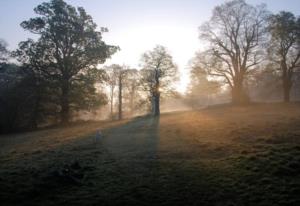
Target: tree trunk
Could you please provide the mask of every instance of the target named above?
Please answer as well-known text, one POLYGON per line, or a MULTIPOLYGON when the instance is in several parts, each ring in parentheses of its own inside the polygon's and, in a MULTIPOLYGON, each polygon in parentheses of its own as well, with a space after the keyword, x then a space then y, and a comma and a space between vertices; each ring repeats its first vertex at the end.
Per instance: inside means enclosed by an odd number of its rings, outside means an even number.
POLYGON ((291 70, 290 71, 286 63, 286 59, 285 56, 281 62, 282 76, 283 95, 284 101, 285 102, 287 103, 290 102, 290 93, 292 85, 292 74, 293 74, 291 70))
POLYGON ((131 85, 130 96, 130 115, 133 116, 134 114, 134 108, 135 110, 134 105, 135 89, 135 85, 131 85))
POLYGON ((154 116, 159 116, 160 114, 160 94, 161 93, 157 92, 154 97, 154 116))
POLYGON ((155 112, 155 96, 156 95, 152 94, 151 99, 151 110, 153 116, 155 112))
POLYGON ((285 79, 283 79, 283 92, 284 102, 288 103, 289 101, 290 103, 290 98, 291 84, 287 78, 285 79))
POLYGON ((132 94, 130 94, 130 115, 133 116, 134 114, 134 95, 132 94))
POLYGON ((233 86, 232 91, 232 103, 235 105, 239 105, 249 103, 249 98, 245 91, 244 92, 243 84, 242 82, 238 82, 233 86))
POLYGON ((114 93, 113 95, 114 91, 113 90, 115 89, 111 88, 111 92, 110 97, 111 97, 110 106, 110 113, 112 121, 113 119, 113 107, 114 97, 114 93))
POLYGON ((122 78, 120 75, 119 80, 119 95, 118 99, 119 98, 118 112, 119 116, 118 114, 118 118, 120 121, 123 117, 122 116, 122 78))
POLYGON ((70 111, 69 102, 69 85, 68 81, 64 82, 63 81, 62 89, 61 106, 61 123, 64 124, 68 123, 69 121, 69 115, 70 111))
POLYGON ((154 103, 153 101, 154 107, 154 116, 159 116, 160 114, 160 84, 159 73, 160 73, 158 69, 158 67, 155 71, 155 80, 156 84, 155 82, 154 93, 154 103))

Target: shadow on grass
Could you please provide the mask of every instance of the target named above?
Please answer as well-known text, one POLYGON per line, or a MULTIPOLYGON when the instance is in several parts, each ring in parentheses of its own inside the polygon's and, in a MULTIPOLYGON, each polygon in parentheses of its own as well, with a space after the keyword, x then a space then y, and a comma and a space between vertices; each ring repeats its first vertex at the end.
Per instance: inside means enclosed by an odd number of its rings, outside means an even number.
POLYGON ((297 205, 299 201, 298 194, 300 186, 299 175, 300 161, 299 146, 275 144, 266 146, 261 152, 242 154, 237 154, 233 157, 221 159, 212 159, 204 161, 199 158, 192 158, 188 155, 183 155, 184 152, 188 153, 189 149, 182 151, 176 151, 176 147, 167 149, 172 150, 172 155, 161 155, 162 143, 161 129, 162 119, 150 117, 139 117, 123 125, 103 130, 104 138, 95 143, 93 135, 75 140, 68 145, 62 145, 54 150, 28 156, 13 162, 1 162, 0 177, 0 200, 5 205, 157 205, 196 205, 211 206, 220 205, 224 206, 245 205, 271 206, 276 205, 297 205))

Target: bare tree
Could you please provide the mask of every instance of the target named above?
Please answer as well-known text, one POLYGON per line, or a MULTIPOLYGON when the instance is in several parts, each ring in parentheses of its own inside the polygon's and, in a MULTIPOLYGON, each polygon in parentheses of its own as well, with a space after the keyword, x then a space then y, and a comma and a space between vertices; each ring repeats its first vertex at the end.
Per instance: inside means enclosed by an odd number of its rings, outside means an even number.
POLYGON ((130 68, 124 65, 122 66, 115 64, 114 64, 107 67, 106 68, 108 76, 108 81, 107 81, 109 88, 110 92, 109 90, 111 115, 112 119, 113 117, 113 112, 114 102, 115 90, 117 87, 118 97, 118 118, 120 121, 123 117, 123 94, 124 86, 128 73, 129 69, 130 68))
POLYGON ((148 91, 150 102, 151 100, 151 107, 153 115, 156 116, 160 115, 160 100, 161 94, 166 94, 175 89, 172 87, 174 82, 177 78, 177 67, 174 63, 171 55, 170 55, 165 47, 158 45, 151 51, 146 52, 142 57, 142 80, 145 90, 148 91))
POLYGON ((210 75, 222 77, 231 88, 232 92, 232 102, 238 104, 249 101, 248 96, 244 90, 243 85, 245 79, 251 72, 255 66, 262 61, 262 50, 261 46, 265 39, 266 27, 266 22, 268 14, 264 5, 257 6, 255 7, 248 4, 243 0, 235 0, 226 2, 223 4, 214 8, 212 18, 200 27, 200 38, 209 41, 209 47, 207 51, 202 54, 204 65, 210 75))
POLYGON ((130 70, 128 66, 123 65, 121 68, 120 66, 117 72, 118 84, 118 117, 119 120, 123 119, 123 94, 124 86, 126 86, 126 79, 129 73, 129 69, 130 70))
POLYGON ((290 93, 293 83, 293 78, 295 70, 300 68, 300 17, 296 18, 292 13, 283 11, 278 14, 271 16, 270 21, 269 30, 271 34, 270 44, 268 49, 268 53, 271 61, 277 65, 277 69, 279 70, 281 74, 283 93, 284 101, 289 103, 290 99, 290 93))
POLYGON ((114 107, 114 103, 115 89, 117 86, 118 75, 118 71, 120 68, 120 66, 115 64, 112 65, 104 67, 104 69, 107 73, 108 76, 107 81, 108 86, 109 90, 109 94, 110 108, 110 114, 112 119, 113 119, 114 107))
POLYGON ((127 99, 128 103, 128 108, 131 116, 133 116, 136 111, 137 113, 138 107, 137 109, 140 98, 141 100, 140 91, 140 84, 141 86, 140 78, 140 74, 138 70, 136 69, 134 69, 128 68, 126 78, 123 80, 126 82, 124 82, 126 89, 126 95, 124 95, 126 101, 127 99))

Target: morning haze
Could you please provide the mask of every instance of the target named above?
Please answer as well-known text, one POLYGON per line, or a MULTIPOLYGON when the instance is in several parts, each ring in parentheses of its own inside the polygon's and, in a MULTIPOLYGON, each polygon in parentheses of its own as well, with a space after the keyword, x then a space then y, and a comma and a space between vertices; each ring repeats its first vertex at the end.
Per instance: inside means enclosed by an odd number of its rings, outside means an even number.
POLYGON ((162 1, 114 0, 110 1, 98 0, 12 0, 0 2, 0 130, 0 205, 182 205, 227 206, 231 205, 268 206, 299 205, 300 177, 300 130, 300 2, 293 0, 202 0, 166 0, 162 1))

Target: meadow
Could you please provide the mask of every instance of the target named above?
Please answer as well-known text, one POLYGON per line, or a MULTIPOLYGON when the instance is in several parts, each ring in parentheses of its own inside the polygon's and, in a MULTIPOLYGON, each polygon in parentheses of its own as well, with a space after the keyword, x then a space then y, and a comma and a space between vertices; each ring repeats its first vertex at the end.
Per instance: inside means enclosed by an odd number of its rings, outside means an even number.
POLYGON ((235 107, 229 105, 217 106, 195 111, 165 113, 158 117, 145 116, 127 120, 78 123, 64 127, 55 127, 32 132, 0 136, 0 205, 139 205, 220 205, 224 206, 243 205, 269 206, 284 205, 300 205, 300 103, 273 104, 257 104, 235 107), (99 139, 94 138, 99 129, 103 134, 99 139))

